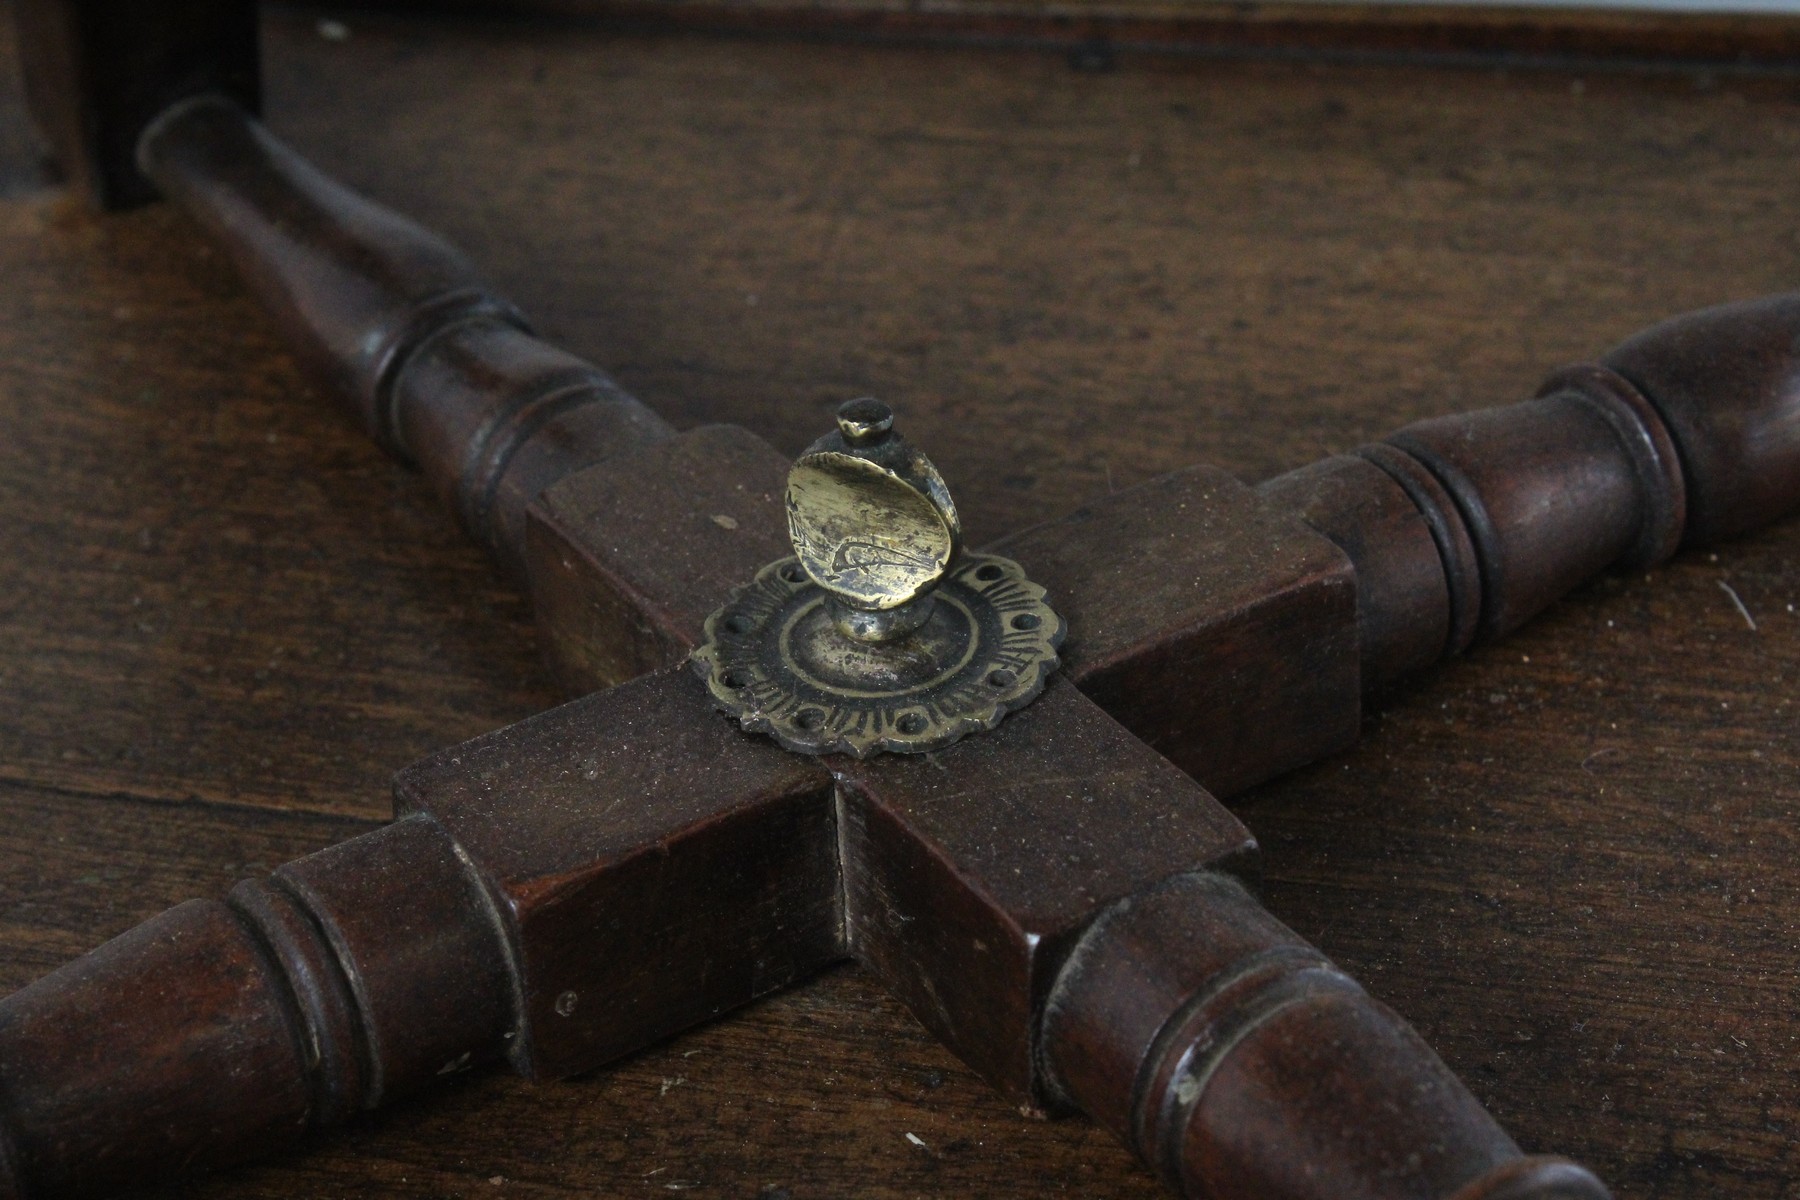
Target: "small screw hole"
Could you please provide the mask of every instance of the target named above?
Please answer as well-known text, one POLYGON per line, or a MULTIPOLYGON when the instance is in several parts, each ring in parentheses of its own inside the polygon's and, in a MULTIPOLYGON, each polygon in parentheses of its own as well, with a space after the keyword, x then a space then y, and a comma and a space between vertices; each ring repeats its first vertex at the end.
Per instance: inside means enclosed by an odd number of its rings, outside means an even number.
POLYGON ((807 708, 796 715, 796 722, 802 729, 810 731, 816 730, 824 723, 825 715, 822 711, 816 708, 807 708))
POLYGON ((917 713, 907 713, 898 719, 896 726, 901 733, 909 735, 916 735, 924 731, 927 723, 924 717, 917 713))
POLYGON ((740 689, 746 686, 748 681, 739 672, 731 671, 724 674, 721 681, 728 689, 740 689))
POLYGON ((779 574, 782 579, 790 583, 798 584, 806 580, 806 575, 802 567, 797 564, 788 564, 782 568, 779 574))
POLYGON ((974 574, 977 581, 990 582, 1001 578, 1005 572, 999 565, 989 563, 978 568, 974 574))
POLYGON ((1011 670, 1000 669, 992 672, 988 675, 986 681, 991 688, 1002 689, 1012 686, 1017 678, 1011 670))
POLYGON ((1016 630, 1027 631, 1037 629, 1041 624, 1041 620, 1036 614, 1019 614, 1011 619, 1011 627, 1016 630))

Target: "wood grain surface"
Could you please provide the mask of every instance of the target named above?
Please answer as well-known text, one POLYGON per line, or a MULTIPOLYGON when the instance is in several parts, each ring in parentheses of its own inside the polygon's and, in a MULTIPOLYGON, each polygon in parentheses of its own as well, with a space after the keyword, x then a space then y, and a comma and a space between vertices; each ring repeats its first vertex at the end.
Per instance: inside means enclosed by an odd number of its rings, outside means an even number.
POLYGON ((1800 21, 1792 12, 1676 11, 1521 2, 1493 3, 1488 0, 936 0, 928 5, 908 0, 364 0, 355 7, 475 14, 518 12, 628 25, 641 30, 793 34, 855 40, 864 38, 1065 48, 1094 66, 1121 50, 1203 57, 1327 58, 1341 62, 1405 59, 1468 64, 1529 58, 1539 65, 1598 61, 1639 68, 1649 64, 1681 65, 1738 73, 1789 69, 1800 56, 1800 21))
MULTIPOLYGON (((607 368, 679 427, 733 420, 797 452, 854 393, 886 397, 951 480, 973 545, 1161 472, 1208 460, 1253 481, 1432 414, 1524 398, 1546 372, 1675 311, 1792 287, 1800 276, 1800 79, 1120 59, 1112 72, 1076 72, 1060 54, 632 36, 572 22, 435 21, 273 9, 267 27, 270 125, 325 167, 457 241, 556 339, 607 368)), ((9 64, 0 71, 0 985, 10 990, 161 909, 373 826, 387 814, 387 777, 416 757, 550 705, 525 609, 426 491, 310 391, 226 266, 166 207, 95 218, 58 191, 40 164, 9 64)), ((1241 797, 1238 810, 1265 844, 1269 907, 1413 1021, 1526 1147, 1582 1158, 1630 1198, 1799 1196, 1800 892, 1800 523, 1742 541, 1582 591, 1513 637, 1394 688, 1351 751, 1241 797)), ((166 1196, 1152 1196, 1156 1186, 1107 1135, 1084 1122, 1041 1123, 1011 1112, 860 972, 842 969, 600 1073, 540 1088, 490 1070, 374 1116, 274 1164, 169 1189, 166 1196)))

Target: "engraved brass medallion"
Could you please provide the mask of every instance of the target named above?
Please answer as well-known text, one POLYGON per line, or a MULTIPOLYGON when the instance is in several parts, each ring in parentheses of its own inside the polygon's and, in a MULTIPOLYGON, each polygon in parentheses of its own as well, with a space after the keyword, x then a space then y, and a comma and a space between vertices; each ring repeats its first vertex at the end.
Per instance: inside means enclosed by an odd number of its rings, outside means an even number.
POLYGON ((795 556, 769 565, 705 622, 704 641, 691 658, 719 708, 736 717, 745 731, 770 734, 787 749, 805 753, 845 753, 861 758, 883 751, 918 753, 944 747, 971 733, 988 730, 1041 693, 1057 662, 1065 624, 1018 564, 1007 558, 962 552, 957 516, 944 483, 928 459, 892 432, 892 414, 875 400, 858 400, 839 410, 839 429, 803 453, 788 477, 788 520, 795 556))

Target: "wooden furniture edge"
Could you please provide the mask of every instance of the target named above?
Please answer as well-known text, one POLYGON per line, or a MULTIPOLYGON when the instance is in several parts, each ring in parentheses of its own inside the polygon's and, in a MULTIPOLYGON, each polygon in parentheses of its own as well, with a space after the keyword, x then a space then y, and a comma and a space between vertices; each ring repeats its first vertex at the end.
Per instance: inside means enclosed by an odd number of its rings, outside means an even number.
POLYGON ((1661 12, 1522 4, 1491 6, 1468 3, 1332 3, 1325 0, 1256 3, 1090 0, 940 0, 924 5, 897 0, 578 0, 364 0, 353 8, 378 11, 432 11, 480 17, 545 17, 701 33, 1040 45, 1078 50, 1077 65, 1104 70, 1114 50, 1214 57, 1258 57, 1515 65, 1785 73, 1800 69, 1800 15, 1756 12, 1661 12))

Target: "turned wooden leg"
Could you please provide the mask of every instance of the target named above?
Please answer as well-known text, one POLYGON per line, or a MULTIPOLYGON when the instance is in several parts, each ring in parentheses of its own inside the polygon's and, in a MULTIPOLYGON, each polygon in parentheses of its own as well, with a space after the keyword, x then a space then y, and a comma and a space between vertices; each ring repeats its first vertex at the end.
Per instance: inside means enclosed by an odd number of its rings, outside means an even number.
POLYGON ((1204 872, 1181 876, 1119 904, 1090 927, 1070 956, 1047 1005, 1043 1041, 1050 1078, 1067 1101, 1084 1109, 1126 1142, 1179 1194, 1213 1200, 1526 1200, 1606 1200, 1608 1190, 1586 1170, 1555 1158, 1527 1158, 1411 1027, 1266 911, 1231 876, 1204 872))
POLYGON ((225 901, 191 900, 135 928, 0 1002, 0 1198, 98 1196, 149 1179, 258 1156, 444 1074, 504 1055, 517 1021, 506 942, 491 901, 440 825, 416 816, 286 865, 266 881, 241 883, 225 901))

